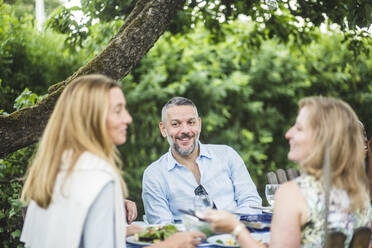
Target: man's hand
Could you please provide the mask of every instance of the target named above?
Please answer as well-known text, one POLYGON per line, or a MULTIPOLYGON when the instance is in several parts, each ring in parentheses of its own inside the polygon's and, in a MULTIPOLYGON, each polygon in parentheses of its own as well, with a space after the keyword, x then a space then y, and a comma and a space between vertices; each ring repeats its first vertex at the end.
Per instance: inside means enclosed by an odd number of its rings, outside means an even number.
POLYGON ((127 220, 128 224, 131 224, 137 217, 137 210, 135 202, 129 200, 125 200, 125 205, 127 220))

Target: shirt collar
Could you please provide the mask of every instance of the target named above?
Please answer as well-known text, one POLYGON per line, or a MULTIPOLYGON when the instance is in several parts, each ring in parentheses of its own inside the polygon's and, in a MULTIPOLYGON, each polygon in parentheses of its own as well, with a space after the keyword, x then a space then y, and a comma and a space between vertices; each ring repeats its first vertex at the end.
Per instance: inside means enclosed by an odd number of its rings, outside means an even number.
MULTIPOLYGON (((177 166, 183 166, 179 164, 173 156, 172 153, 171 147, 170 146, 168 153, 168 163, 167 167, 168 171, 169 171, 176 167, 177 166)), ((212 156, 208 149, 208 147, 200 142, 199 140, 198 143, 200 150, 200 154, 198 158, 202 158, 204 157, 210 159, 212 158, 212 156)))

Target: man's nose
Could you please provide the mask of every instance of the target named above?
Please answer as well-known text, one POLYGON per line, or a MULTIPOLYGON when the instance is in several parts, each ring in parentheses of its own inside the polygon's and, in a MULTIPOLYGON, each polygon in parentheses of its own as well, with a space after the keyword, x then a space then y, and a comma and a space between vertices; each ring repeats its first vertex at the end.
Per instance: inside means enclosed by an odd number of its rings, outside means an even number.
POLYGON ((184 133, 186 133, 190 132, 190 127, 187 123, 183 123, 182 122, 180 131, 184 133))

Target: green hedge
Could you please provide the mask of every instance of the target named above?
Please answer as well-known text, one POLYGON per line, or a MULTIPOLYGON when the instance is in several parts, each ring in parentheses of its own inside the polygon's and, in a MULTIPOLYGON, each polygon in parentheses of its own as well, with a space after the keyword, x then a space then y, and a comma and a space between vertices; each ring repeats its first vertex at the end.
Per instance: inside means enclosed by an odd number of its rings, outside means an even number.
POLYGON ((85 57, 84 53, 78 52, 71 53, 65 46, 64 41, 65 36, 46 30, 43 34, 36 29, 33 16, 25 16, 21 18, 16 17, 12 6, 5 4, 0 0, 0 79, 2 80, 0 88, 0 108, 8 112, 12 112, 12 104, 16 97, 26 88, 38 94, 46 94, 49 86, 60 81, 64 80, 80 67, 85 57))
POLYGON ((24 247, 19 241, 23 223, 21 211, 21 202, 17 199, 19 199, 22 187, 22 178, 26 170, 27 161, 31 156, 34 150, 34 145, 26 148, 18 150, 18 151, 10 155, 4 160, 0 159, 0 241, 0 246, 6 248, 24 247))

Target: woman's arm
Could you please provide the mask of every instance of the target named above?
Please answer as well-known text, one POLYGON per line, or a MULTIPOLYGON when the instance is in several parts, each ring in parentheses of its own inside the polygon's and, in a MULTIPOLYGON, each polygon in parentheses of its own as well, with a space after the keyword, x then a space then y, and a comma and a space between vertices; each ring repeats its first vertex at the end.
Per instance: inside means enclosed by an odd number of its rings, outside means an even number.
POLYGON ((95 200, 90 208, 84 224, 82 235, 79 247, 81 248, 88 247, 93 247, 91 248, 100 247, 115 247, 115 212, 114 185, 113 180, 105 185, 95 200))
MULTIPOLYGON (((307 216, 306 203, 297 184, 293 182, 285 183, 280 187, 275 195, 275 204, 271 229, 271 236, 270 247, 275 248, 284 248, 299 247, 301 242, 301 226, 306 222, 307 216)), ((218 232, 232 233, 240 223, 238 219, 230 213, 223 211, 217 211, 211 210, 206 213, 206 217, 205 219, 211 223, 213 229, 218 232)), ((242 248, 254 248, 265 247, 264 245, 259 243, 252 237, 247 229, 243 228, 236 234, 238 242, 242 248)))
POLYGON ((221 211, 209 210, 206 214, 205 219, 210 222, 212 227, 216 232, 227 233, 231 233, 235 232, 234 234, 236 237, 238 243, 240 244, 241 248, 261 248, 266 247, 262 244, 261 244, 254 239, 246 228, 239 228, 240 222, 237 217, 226 211, 221 211))
POLYGON ((289 182, 280 186, 275 195, 275 205, 273 214, 273 218, 271 226, 271 241, 270 243, 272 248, 285 248, 300 247, 301 239, 301 226, 306 222, 308 217, 307 212, 306 202, 298 186, 295 182, 289 182))

